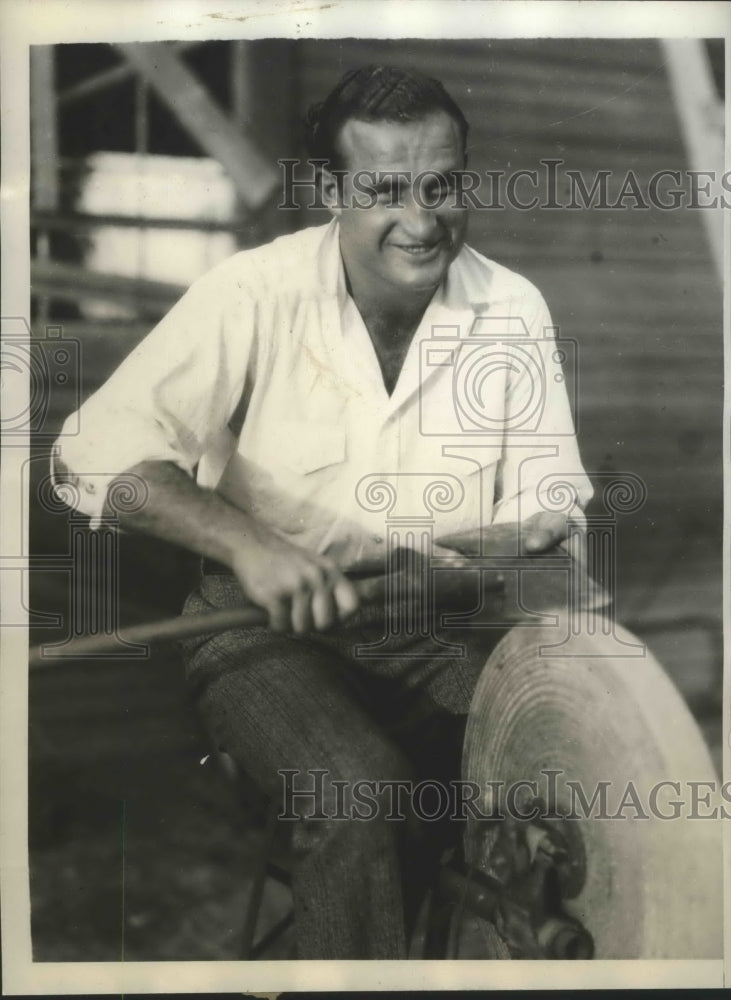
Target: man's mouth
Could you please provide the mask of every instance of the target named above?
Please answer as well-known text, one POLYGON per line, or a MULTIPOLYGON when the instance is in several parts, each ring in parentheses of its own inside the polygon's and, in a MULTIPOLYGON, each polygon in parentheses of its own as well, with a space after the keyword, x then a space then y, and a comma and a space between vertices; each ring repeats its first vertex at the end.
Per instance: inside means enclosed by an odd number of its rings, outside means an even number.
POLYGON ((400 250, 411 256, 419 258, 425 258, 435 254, 442 248, 443 242, 441 240, 434 243, 424 244, 426 243, 404 244, 392 244, 400 250))

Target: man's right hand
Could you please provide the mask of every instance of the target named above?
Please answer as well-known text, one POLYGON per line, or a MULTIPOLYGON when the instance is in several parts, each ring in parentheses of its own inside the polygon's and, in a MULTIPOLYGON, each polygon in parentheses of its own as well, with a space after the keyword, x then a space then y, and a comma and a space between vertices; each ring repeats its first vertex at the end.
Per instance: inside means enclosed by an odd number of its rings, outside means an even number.
POLYGON ((146 485, 146 502, 140 509, 119 516, 121 526, 127 530, 140 531, 183 546, 194 552, 230 566, 249 600, 267 611, 271 629, 300 633, 328 628, 354 612, 360 601, 353 585, 330 559, 293 545, 213 491, 202 489, 181 468, 170 462, 150 461, 140 463, 126 472, 140 477, 146 485))
POLYGON ((265 609, 269 616, 269 627, 275 631, 302 634, 314 630, 324 630, 345 619, 357 609, 359 602, 358 595, 354 587, 332 560, 324 556, 309 552, 285 540, 258 524, 256 531, 243 538, 231 557, 230 564, 246 595, 252 602, 265 609))

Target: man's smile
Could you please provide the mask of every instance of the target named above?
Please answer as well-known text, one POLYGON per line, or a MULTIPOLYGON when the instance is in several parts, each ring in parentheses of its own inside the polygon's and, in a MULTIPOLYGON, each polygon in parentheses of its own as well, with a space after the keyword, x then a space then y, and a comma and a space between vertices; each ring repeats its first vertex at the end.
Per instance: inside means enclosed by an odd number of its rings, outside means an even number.
POLYGON ((433 259, 445 247, 445 241, 441 239, 435 242, 425 243, 389 243, 390 246, 402 251, 410 256, 425 260, 433 259))

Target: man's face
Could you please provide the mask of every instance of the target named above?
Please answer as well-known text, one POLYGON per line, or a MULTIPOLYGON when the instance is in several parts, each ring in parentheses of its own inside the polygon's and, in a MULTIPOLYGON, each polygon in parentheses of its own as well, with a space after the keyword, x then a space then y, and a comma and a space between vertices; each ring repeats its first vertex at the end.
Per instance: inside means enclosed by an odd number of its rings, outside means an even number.
POLYGON ((347 121, 340 132, 339 145, 347 173, 343 179, 341 207, 333 210, 340 220, 341 250, 351 285, 371 294, 402 295, 410 291, 425 291, 438 286, 463 244, 467 221, 466 207, 459 207, 454 187, 457 175, 464 167, 464 154, 458 125, 447 113, 438 110, 417 121, 404 123, 347 121), (356 201, 369 207, 357 207, 356 201))

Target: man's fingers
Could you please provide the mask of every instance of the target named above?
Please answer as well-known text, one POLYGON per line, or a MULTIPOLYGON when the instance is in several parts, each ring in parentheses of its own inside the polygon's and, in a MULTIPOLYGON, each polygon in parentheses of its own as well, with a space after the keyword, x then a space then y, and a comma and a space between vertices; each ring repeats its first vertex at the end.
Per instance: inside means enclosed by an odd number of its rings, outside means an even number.
POLYGON ((329 628, 335 622, 337 615, 333 591, 329 585, 325 584, 316 588, 313 593, 311 605, 312 609, 312 618, 315 629, 322 630, 329 628))
POLYGON ((527 522, 523 543, 524 552, 535 553, 547 551, 566 538, 568 530, 567 521, 564 515, 547 512, 535 515, 527 522))
POLYGON ((333 590, 333 594, 337 608, 338 616, 342 620, 348 617, 356 611, 360 602, 358 594, 353 585, 346 577, 339 573, 335 578, 333 590))
POLYGON ((471 531, 465 531, 442 536, 436 539, 432 554, 437 555, 455 552, 466 555, 480 555, 482 551, 482 545, 483 529, 478 528, 471 531))
POLYGON ((291 627, 290 610, 290 603, 286 598, 282 597, 272 601, 267 607, 269 618, 269 626, 273 632, 284 632, 289 631, 291 627))
POLYGON ((546 529, 534 529, 530 530, 524 541, 524 547, 526 552, 542 552, 551 548, 559 540, 554 532, 546 529))
POLYGON ((312 630, 313 624, 313 612, 312 607, 313 595, 309 587, 303 586, 292 594, 291 610, 291 627, 294 632, 298 634, 303 634, 312 630))

